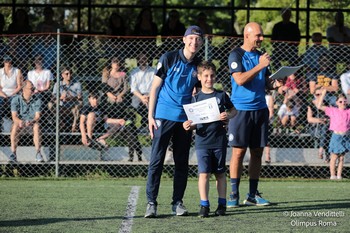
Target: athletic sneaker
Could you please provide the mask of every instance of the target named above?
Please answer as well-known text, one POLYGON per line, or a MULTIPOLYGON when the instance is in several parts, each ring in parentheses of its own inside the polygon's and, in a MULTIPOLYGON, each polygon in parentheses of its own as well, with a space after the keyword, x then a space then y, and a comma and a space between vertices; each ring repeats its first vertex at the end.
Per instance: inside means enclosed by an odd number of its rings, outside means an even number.
POLYGON ((182 216, 186 216, 188 215, 188 211, 184 205, 183 205, 182 201, 179 201, 174 204, 173 203, 172 209, 172 213, 173 215, 182 216))
POLYGON ((261 197, 261 193, 259 193, 258 190, 255 196, 255 197, 248 196, 250 195, 248 193, 247 197, 246 201, 245 199, 243 203, 248 206, 267 206, 271 204, 269 201, 261 197))
POLYGON ((40 152, 39 151, 36 155, 36 161, 39 162, 44 162, 44 160, 40 152))
POLYGON ((264 206, 271 205, 271 203, 267 200, 263 198, 262 198, 261 194, 263 193, 261 193, 257 190, 255 197, 255 198, 257 201, 257 205, 260 206, 264 206))
POLYGON ((12 153, 9 157, 9 162, 17 162, 16 154, 12 153))
POLYGON ((198 217, 204 218, 209 217, 210 208, 207 206, 202 206, 201 204, 200 209, 200 210, 198 214, 198 217))
POLYGON ((227 201, 227 208, 235 208, 239 207, 239 197, 231 193, 229 199, 227 201))
POLYGON ((152 202, 149 202, 147 205, 146 212, 144 216, 146 218, 156 218, 157 216, 157 204, 152 202))
POLYGON ((218 216, 224 216, 226 213, 226 206, 219 204, 216 210, 215 211, 215 215, 218 216))

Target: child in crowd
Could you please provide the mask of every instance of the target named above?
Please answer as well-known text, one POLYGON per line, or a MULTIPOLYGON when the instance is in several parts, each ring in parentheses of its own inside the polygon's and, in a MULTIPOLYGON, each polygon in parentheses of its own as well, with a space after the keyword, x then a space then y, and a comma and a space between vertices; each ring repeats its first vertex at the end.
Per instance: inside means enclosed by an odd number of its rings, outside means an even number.
POLYGON ((299 114, 299 108, 297 105, 295 100, 293 99, 288 99, 286 96, 284 100, 284 101, 279 110, 277 114, 283 127, 287 127, 289 125, 291 129, 292 133, 295 130, 295 132, 299 132, 295 128, 297 123, 297 118, 299 114))
POLYGON ((112 135, 118 131, 123 127, 131 123, 131 121, 129 120, 109 118, 105 116, 102 109, 99 105, 99 97, 97 93, 91 92, 88 97, 89 105, 85 106, 81 109, 80 116, 80 125, 81 139, 83 144, 91 147, 96 149, 100 149, 107 148, 108 146, 105 140, 112 135), (93 133, 97 131, 100 132, 106 131, 104 130, 108 131, 102 135, 95 140, 93 137, 93 133))
POLYGON ((197 94, 193 96, 192 102, 196 102, 208 99, 214 97, 216 98, 220 112, 220 121, 193 125, 191 120, 188 120, 183 123, 184 130, 192 130, 196 128, 195 145, 198 163, 198 167, 199 177, 198 186, 200 197, 200 206, 199 217, 209 217, 210 205, 208 197, 209 187, 209 181, 211 173, 214 173, 217 181, 218 201, 218 207, 215 212, 215 216, 225 215, 226 211, 226 160, 227 142, 225 125, 228 119, 233 117, 235 115, 236 111, 228 95, 222 91, 215 90, 213 86, 216 78, 216 68, 214 64, 207 61, 203 61, 197 66, 198 74, 198 78, 200 81, 202 86, 201 90, 197 94))
POLYGON ((331 140, 329 146, 329 152, 331 153, 330 164, 330 172, 331 176, 330 179, 342 179, 342 173, 345 153, 350 152, 350 138, 349 134, 350 126, 350 109, 347 109, 347 98, 343 95, 338 95, 336 102, 337 107, 328 107, 323 105, 323 101, 327 91, 326 89, 322 89, 322 94, 317 106, 320 110, 324 111, 326 115, 330 117, 330 124, 329 128, 332 132, 331 140), (338 163, 337 174, 336 171, 336 163, 338 159, 338 163))
MULTIPOLYGON (((266 92, 265 97, 266 102, 268 107, 269 113, 269 127, 268 136, 270 137, 273 131, 273 126, 272 126, 274 119, 274 104, 275 100, 274 95, 275 93, 272 91, 270 90, 266 92)), ((265 162, 266 164, 270 164, 271 162, 271 151, 270 144, 269 144, 264 147, 265 158, 265 162)))

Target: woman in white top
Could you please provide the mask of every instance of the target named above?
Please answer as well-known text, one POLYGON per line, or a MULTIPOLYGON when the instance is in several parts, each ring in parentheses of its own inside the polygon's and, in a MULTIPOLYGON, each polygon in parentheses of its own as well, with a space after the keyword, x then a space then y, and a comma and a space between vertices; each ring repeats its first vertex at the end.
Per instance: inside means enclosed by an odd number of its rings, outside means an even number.
POLYGON ((16 95, 21 89, 21 87, 23 79, 21 70, 17 68, 12 66, 12 58, 8 55, 4 56, 4 67, 0 69, 0 122, 2 122, 2 118, 6 115, 10 113, 10 104, 12 97, 16 95))
POLYGON ((50 70, 46 69, 44 69, 42 65, 43 61, 42 56, 38 55, 35 59, 34 63, 36 68, 28 72, 28 80, 30 80, 33 84, 35 88, 35 92, 33 93, 38 93, 47 92, 49 89, 51 80, 53 80, 53 76, 50 70))

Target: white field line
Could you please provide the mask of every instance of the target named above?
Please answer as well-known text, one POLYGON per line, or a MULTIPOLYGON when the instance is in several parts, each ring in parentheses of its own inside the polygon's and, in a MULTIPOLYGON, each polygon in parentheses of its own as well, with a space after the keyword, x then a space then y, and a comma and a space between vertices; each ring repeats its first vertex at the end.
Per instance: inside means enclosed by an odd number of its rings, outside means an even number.
POLYGON ((128 199, 128 201, 125 214, 120 228, 119 231, 119 233, 130 233, 132 228, 133 220, 136 211, 137 203, 137 202, 139 195, 140 186, 133 186, 131 189, 128 199))

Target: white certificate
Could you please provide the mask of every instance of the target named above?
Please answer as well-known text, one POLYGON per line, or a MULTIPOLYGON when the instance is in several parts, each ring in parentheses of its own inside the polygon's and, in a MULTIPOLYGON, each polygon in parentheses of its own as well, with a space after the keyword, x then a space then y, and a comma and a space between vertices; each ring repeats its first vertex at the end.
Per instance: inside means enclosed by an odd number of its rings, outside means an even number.
POLYGON ((205 123, 213 122, 216 121, 220 120, 220 113, 216 98, 217 97, 212 97, 212 98, 189 104, 183 105, 185 111, 188 119, 193 121, 192 124, 205 123))
POLYGON ((304 65, 301 65, 297 66, 284 66, 278 69, 275 73, 270 76, 271 79, 283 79, 293 74, 300 69, 304 65))

